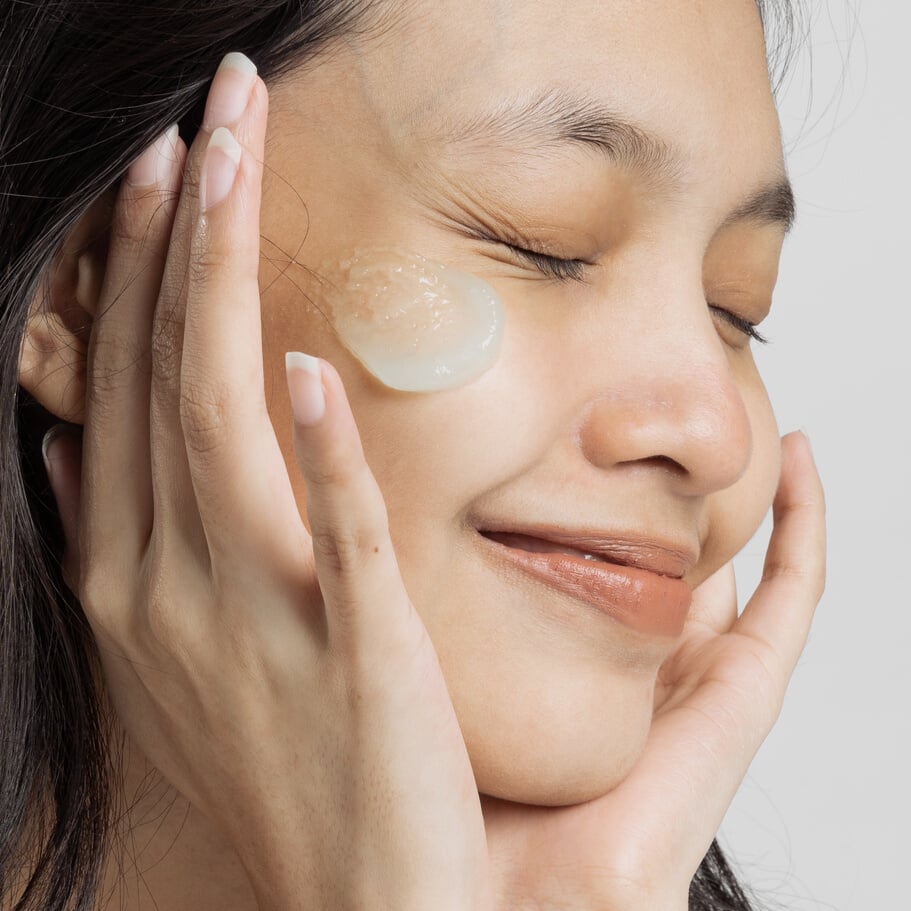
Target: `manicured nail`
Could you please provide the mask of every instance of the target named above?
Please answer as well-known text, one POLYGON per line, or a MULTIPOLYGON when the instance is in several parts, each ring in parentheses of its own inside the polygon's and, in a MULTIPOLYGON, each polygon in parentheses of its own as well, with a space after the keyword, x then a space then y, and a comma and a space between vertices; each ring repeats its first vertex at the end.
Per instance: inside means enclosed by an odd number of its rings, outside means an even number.
POLYGON ((147 187, 166 184, 172 168, 176 160, 176 144, 178 136, 178 125, 175 123, 146 149, 131 166, 127 173, 127 178, 130 184, 137 187, 147 187))
POLYGON ((319 358, 298 352, 287 352, 285 356, 286 373, 293 414, 296 422, 303 426, 313 426, 321 420, 325 412, 325 398, 322 386, 320 363, 319 358))
POLYGON ((229 126, 238 120, 246 108, 257 71, 255 64, 242 53, 232 52, 225 56, 216 71, 208 98, 202 125, 204 130, 212 130, 221 126, 229 126))
POLYGON ((206 149, 202 178, 200 184, 200 211, 205 212, 225 199, 232 189, 238 170, 242 153, 241 147, 228 129, 219 126, 212 134, 206 149))

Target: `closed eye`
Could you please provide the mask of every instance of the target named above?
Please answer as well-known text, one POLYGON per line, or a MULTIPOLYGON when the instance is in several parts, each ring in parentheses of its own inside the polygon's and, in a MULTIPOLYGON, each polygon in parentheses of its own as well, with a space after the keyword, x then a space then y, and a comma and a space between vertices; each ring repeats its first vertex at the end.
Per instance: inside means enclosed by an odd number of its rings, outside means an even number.
MULTIPOLYGON (((570 281, 585 282, 585 267, 592 265, 584 260, 559 258, 508 243, 500 242, 518 257, 528 262, 544 274, 561 281, 570 281)), ((761 344, 766 344, 770 340, 758 331, 757 325, 724 308, 709 304, 709 309, 749 338, 761 344)))
POLYGON ((542 253, 509 243, 500 241, 502 245, 506 247, 519 258, 529 263, 541 272, 549 277, 562 281, 572 281, 583 282, 585 278, 585 267, 592 265, 584 260, 574 259, 565 259, 542 253))
POLYGON ((723 308, 710 304, 708 309, 753 340, 761 344, 768 344, 769 339, 760 333, 757 328, 757 325, 723 308))
MULTIPOLYGON (((497 237, 486 236, 483 239, 496 243, 508 249, 516 258, 528 263, 545 275, 562 282, 572 281, 585 282, 585 269, 593 264, 584 260, 563 258, 539 252, 497 237)), ((767 344, 769 340, 757 330, 757 325, 724 308, 709 303, 709 309, 749 338, 761 344, 767 344)))

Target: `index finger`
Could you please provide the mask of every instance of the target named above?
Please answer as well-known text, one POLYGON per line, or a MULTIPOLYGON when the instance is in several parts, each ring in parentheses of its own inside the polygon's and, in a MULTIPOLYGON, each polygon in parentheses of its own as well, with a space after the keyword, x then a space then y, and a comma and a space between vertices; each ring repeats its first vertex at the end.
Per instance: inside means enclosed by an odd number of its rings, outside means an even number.
POLYGON ((268 102, 266 83, 256 76, 244 114, 232 130, 221 127, 213 131, 204 156, 200 180, 200 212, 191 240, 180 378, 180 419, 197 506, 211 550, 229 554, 263 551, 274 558, 276 547, 287 546, 289 555, 299 556, 306 530, 296 506, 285 462, 271 423, 265 399, 259 282, 260 213, 268 102))

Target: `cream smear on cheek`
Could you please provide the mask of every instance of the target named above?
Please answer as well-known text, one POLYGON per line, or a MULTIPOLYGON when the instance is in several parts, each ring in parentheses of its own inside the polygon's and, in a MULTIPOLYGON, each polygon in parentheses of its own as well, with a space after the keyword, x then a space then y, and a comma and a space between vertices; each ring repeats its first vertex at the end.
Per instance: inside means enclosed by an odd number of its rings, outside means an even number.
POLYGON ((415 392, 431 392, 464 385, 488 370, 496 360, 504 330, 504 306, 492 286, 478 277, 410 252, 394 249, 355 250, 349 258, 318 270, 326 316, 343 344, 380 382, 392 389, 415 392))

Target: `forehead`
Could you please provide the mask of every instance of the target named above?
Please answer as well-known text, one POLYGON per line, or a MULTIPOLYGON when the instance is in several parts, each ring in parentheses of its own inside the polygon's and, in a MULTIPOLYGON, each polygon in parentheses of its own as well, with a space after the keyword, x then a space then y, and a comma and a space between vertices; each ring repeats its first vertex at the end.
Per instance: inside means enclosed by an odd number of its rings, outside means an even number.
POLYGON ((391 13, 379 35, 366 40, 353 56, 358 93, 387 134, 400 145, 459 132, 461 124, 473 124, 505 103, 515 105, 553 92, 581 95, 636 123, 680 152, 684 169, 698 174, 709 161, 738 157, 753 176, 768 177, 782 166, 778 122, 770 91, 761 22, 753 0, 527 0, 411 0, 400 5, 387 4, 391 13))

